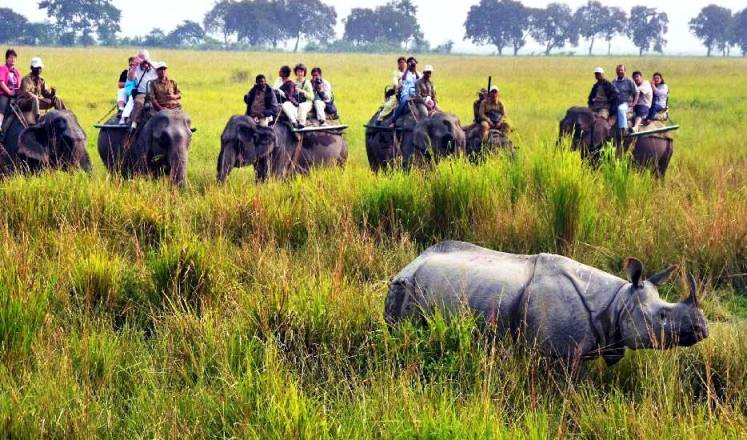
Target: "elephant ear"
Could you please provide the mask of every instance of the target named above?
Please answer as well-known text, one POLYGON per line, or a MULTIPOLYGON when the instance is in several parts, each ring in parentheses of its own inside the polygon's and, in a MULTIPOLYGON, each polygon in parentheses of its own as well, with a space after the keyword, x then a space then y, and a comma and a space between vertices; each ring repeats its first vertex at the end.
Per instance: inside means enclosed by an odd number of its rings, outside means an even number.
POLYGON ((589 110, 585 110, 578 113, 576 120, 577 126, 583 131, 588 133, 593 129, 595 122, 596 118, 594 114, 589 110))
POLYGON ((18 150, 18 155, 34 160, 45 163, 49 161, 49 152, 48 147, 49 137, 48 128, 45 121, 40 124, 27 128, 20 135, 18 150))
POLYGON ((253 139, 254 145, 255 143, 257 157, 263 157, 268 155, 274 148, 277 142, 277 136, 273 128, 267 127, 258 127, 254 132, 253 139))
POLYGON ((253 143, 254 141, 255 132, 254 127, 247 123, 239 123, 236 128, 236 135, 239 141, 244 145, 253 143))
POLYGON ((422 152, 425 152, 429 150, 431 146, 431 140, 429 130, 428 122, 424 120, 424 122, 417 124, 413 131, 413 143, 414 147, 422 152))

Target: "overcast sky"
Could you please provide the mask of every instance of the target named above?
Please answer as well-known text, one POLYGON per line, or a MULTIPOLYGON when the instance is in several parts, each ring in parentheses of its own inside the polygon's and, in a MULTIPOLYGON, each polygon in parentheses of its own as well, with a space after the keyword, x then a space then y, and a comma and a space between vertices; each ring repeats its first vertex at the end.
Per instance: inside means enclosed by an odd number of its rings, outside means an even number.
MULTIPOLYGON (((114 4, 122 10, 122 25, 123 35, 131 36, 147 34, 152 28, 157 27, 169 31, 181 22, 188 19, 201 22, 204 15, 214 4, 216 0, 113 0, 114 4)), ((708 1, 674 0, 642 1, 602 0, 603 4, 618 6, 628 11, 634 5, 655 6, 669 15, 670 27, 667 37, 669 42, 665 49, 667 54, 699 54, 705 52, 698 40, 691 35, 687 23, 705 6, 713 3, 730 8, 735 11, 747 8, 747 0, 718 0, 708 1)), ((464 21, 471 5, 477 4, 479 0, 413 0, 419 9, 418 17, 426 37, 434 46, 453 39, 458 51, 490 53, 495 51, 494 47, 477 47, 464 40, 464 21)), ((324 0, 336 8, 338 15, 338 34, 342 33, 341 19, 348 15, 353 7, 373 7, 386 3, 386 0, 324 0)), ((0 7, 9 7, 35 21, 45 19, 44 13, 38 10, 37 0, 0 0, 0 7)), ((635 48, 625 39, 621 38, 612 44, 616 53, 636 53, 635 48)), ((536 7, 546 6, 551 1, 523 0, 524 5, 536 7)), ((573 9, 587 2, 586 0, 566 0, 573 9)), ((529 44, 522 52, 528 53, 539 48, 529 44)), ((603 42, 598 47, 600 53, 607 52, 603 42)), ((584 53, 584 42, 576 52, 584 53)))

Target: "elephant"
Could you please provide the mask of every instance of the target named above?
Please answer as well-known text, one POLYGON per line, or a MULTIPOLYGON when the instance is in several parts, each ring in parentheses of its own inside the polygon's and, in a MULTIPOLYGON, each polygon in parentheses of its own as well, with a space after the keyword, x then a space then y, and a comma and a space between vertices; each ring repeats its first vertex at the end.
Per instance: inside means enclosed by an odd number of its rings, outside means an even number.
POLYGON ((37 124, 25 128, 15 117, 10 121, 3 141, 5 145, 0 145, 0 175, 10 175, 18 171, 35 173, 47 168, 69 171, 76 169, 82 169, 88 173, 92 170, 90 158, 86 149, 87 138, 76 117, 72 112, 65 110, 55 110, 49 112, 41 118, 37 124))
MULTIPOLYGON (((560 124, 558 144, 565 137, 572 137, 571 148, 575 150, 580 150, 582 158, 590 160, 594 164, 598 163, 604 143, 615 140, 615 124, 610 122, 607 118, 600 117, 585 107, 572 107, 567 112, 560 124)), ((622 142, 618 142, 618 157, 632 148, 632 162, 639 169, 651 169, 658 178, 664 178, 674 150, 673 140, 665 135, 646 135, 635 138, 627 138, 622 142)))
POLYGON ((429 162, 434 156, 438 158, 465 151, 466 145, 466 139, 458 118, 451 114, 438 112, 429 117, 418 120, 413 112, 408 112, 397 120, 395 126, 391 128, 391 116, 380 124, 378 120, 379 110, 371 119, 366 128, 366 149, 370 167, 373 172, 392 169, 400 160, 404 169, 409 169, 413 161, 422 161, 429 162))
MULTIPOLYGON (((155 177, 167 174, 174 185, 182 186, 186 185, 188 152, 192 137, 191 122, 188 115, 181 111, 164 110, 153 115, 134 136, 132 141, 126 129, 118 128, 103 128, 100 132, 98 142, 99 155, 110 173, 130 178, 136 175, 149 175, 155 177)), ((107 125, 116 124, 116 120, 112 119, 107 125)))
MULTIPOLYGON (((392 115, 380 123, 378 119, 381 109, 373 115, 366 129, 366 149, 370 167, 373 172, 393 170, 397 165, 404 164, 405 151, 410 158, 413 151, 413 140, 414 130, 417 120, 412 112, 408 112, 397 120, 395 126, 391 127, 392 115)), ((410 167, 408 162, 404 168, 410 167)))
POLYGON ((471 162, 478 163, 488 154, 505 151, 513 158, 515 154, 515 146, 506 134, 498 130, 490 130, 488 141, 484 141, 482 137, 482 129, 480 124, 473 124, 468 126, 464 129, 467 140, 466 147, 466 153, 471 162))
POLYGON ((459 120, 455 115, 449 113, 437 112, 429 117, 418 121, 414 129, 413 140, 414 149, 410 153, 406 148, 404 157, 405 163, 410 163, 415 157, 421 157, 428 161, 432 159, 438 160, 445 157, 464 154, 466 150, 466 136, 459 120))
POLYGON ((217 165, 217 182, 225 182, 233 168, 237 168, 254 165, 256 182, 264 182, 270 177, 285 179, 297 173, 308 174, 314 167, 334 165, 344 167, 348 157, 348 146, 341 134, 336 132, 317 132, 295 133, 289 124, 281 121, 270 127, 263 127, 257 124, 252 117, 235 115, 230 118, 221 136, 221 148, 217 165))

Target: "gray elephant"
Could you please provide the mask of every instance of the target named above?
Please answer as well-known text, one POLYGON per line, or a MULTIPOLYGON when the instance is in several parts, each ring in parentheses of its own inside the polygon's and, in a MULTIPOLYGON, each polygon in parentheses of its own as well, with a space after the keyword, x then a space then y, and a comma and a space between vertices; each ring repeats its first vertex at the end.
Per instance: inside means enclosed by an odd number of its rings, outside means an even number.
MULTIPOLYGON (((139 175, 148 175, 154 177, 168 175, 172 183, 181 186, 186 185, 188 154, 192 136, 190 119, 186 113, 179 111, 164 110, 153 115, 137 133, 133 139, 128 139, 128 130, 118 128, 104 128, 99 132, 98 149, 100 156, 110 173, 130 178, 139 175)), ((117 124, 113 119, 109 124, 117 124)))
POLYGON ((308 174, 313 168, 323 166, 337 166, 344 167, 348 157, 348 146, 340 132, 310 132, 301 134, 295 133, 288 123, 280 122, 271 127, 261 127, 249 116, 232 116, 228 122, 221 137, 221 148, 217 165, 217 180, 224 183, 233 168, 237 168, 254 165, 256 180, 261 183, 271 177, 285 179, 297 173, 308 174))
POLYGON ((366 128, 366 148, 370 169, 375 172, 391 170, 399 166, 409 167, 409 160, 405 164, 405 157, 411 159, 414 149, 414 130, 418 122, 413 112, 407 112, 392 126, 393 115, 381 122, 378 121, 380 110, 374 114, 366 128))
POLYGON ((500 152, 508 152, 510 157, 514 158, 515 152, 515 146, 507 135, 499 130, 494 129, 490 130, 488 140, 483 140, 481 124, 473 124, 464 128, 466 139, 466 153, 471 162, 476 163, 480 162, 489 154, 500 152))
POLYGON ((450 156, 464 154, 466 150, 466 135, 457 116, 449 113, 438 112, 417 122, 414 129, 413 140, 413 149, 403 149, 404 159, 406 165, 417 159, 423 159, 427 161, 436 160, 450 156))
MULTIPOLYGON (((559 143, 563 138, 571 137, 571 147, 575 150, 580 150, 582 157, 594 164, 598 162, 603 145, 608 142, 614 141, 615 131, 615 125, 608 120, 595 114, 585 107, 571 107, 560 122, 559 143)), ((651 169, 657 177, 664 178, 674 150, 673 139, 663 134, 640 136, 634 139, 628 138, 622 142, 618 139, 618 157, 622 156, 622 153, 632 149, 632 159, 635 166, 641 169, 651 169)))
POLYGON ((89 173, 92 169, 90 159, 86 149, 86 136, 75 116, 72 112, 65 110, 55 110, 48 113, 42 117, 38 123, 26 128, 13 117, 9 124, 0 149, 0 175, 9 175, 19 171, 24 172, 36 172, 48 168, 68 171, 80 168, 89 173))
POLYGON ((414 161, 429 163, 431 159, 464 152, 466 143, 466 139, 457 117, 451 114, 438 112, 431 116, 418 120, 413 112, 408 112, 397 120, 395 126, 391 128, 391 117, 379 124, 377 112, 372 118, 366 129, 366 147, 370 168, 375 172, 392 169, 396 165, 401 164, 405 169, 409 169, 414 161))
POLYGON ((625 261, 628 281, 559 255, 517 255, 498 252, 461 242, 444 242, 428 249, 392 279, 385 306, 385 320, 392 326, 404 319, 429 315, 439 310, 447 319, 463 311, 475 314, 495 328, 499 335, 510 334, 527 347, 536 348, 544 355, 572 362, 602 357, 611 365, 623 358, 626 349, 668 348, 693 345, 708 337, 708 324, 698 302, 694 278, 689 274, 690 294, 686 300, 676 304, 668 303, 660 299, 657 287, 666 282, 675 270, 674 266, 645 279, 641 262, 632 258, 625 261))

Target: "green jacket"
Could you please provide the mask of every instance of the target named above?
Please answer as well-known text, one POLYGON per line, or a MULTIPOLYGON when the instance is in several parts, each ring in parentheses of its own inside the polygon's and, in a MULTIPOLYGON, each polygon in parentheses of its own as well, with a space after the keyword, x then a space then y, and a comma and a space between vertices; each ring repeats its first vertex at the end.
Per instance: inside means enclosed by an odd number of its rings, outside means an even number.
MULTIPOLYGON (((310 79, 306 79, 302 82, 296 81, 296 85, 298 96, 302 95, 306 97, 306 101, 313 102, 315 95, 310 79)), ((299 99, 299 102, 303 101, 299 99)))

